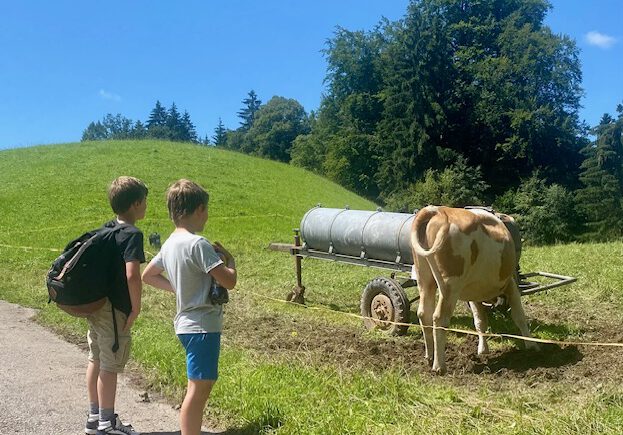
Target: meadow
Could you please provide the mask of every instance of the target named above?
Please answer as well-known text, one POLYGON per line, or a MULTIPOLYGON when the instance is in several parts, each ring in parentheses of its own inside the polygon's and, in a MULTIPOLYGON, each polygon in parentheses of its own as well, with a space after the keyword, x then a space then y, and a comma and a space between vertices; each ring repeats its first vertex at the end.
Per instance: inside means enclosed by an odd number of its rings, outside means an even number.
MULTIPOLYGON (((110 141, 34 147, 0 151, 0 299, 40 309, 37 320, 84 347, 86 324, 47 304, 44 274, 60 249, 71 239, 113 217, 105 196, 108 183, 120 174, 141 177, 149 187, 147 218, 137 224, 146 236, 157 231, 164 240, 173 228, 167 216, 163 193, 171 182, 186 177, 201 183, 210 193, 209 221, 204 236, 221 242, 236 256, 240 282, 226 309, 220 378, 213 392, 206 419, 242 433, 317 434, 410 434, 418 432, 452 434, 510 434, 623 433, 623 349, 603 346, 548 344, 539 352, 526 352, 520 342, 503 339, 491 340, 492 354, 477 357, 475 337, 450 334, 447 354, 449 374, 443 377, 432 376, 423 359, 424 353, 420 330, 413 326, 405 337, 386 337, 380 332, 363 330, 361 320, 343 313, 358 314, 360 293, 367 282, 384 271, 310 260, 303 261, 303 278, 307 291, 307 308, 282 302, 295 283, 293 260, 288 255, 268 250, 269 242, 290 242, 304 212, 317 205, 373 210, 376 205, 315 174, 284 164, 208 147, 156 141, 110 141)), ((576 284, 524 298, 524 306, 535 337, 561 341, 623 342, 623 273, 623 242, 596 244, 575 244, 525 249, 522 259, 523 271, 541 270, 578 277, 576 284)), ((176 303, 170 294, 145 286, 143 294, 143 310, 133 331, 133 365, 147 386, 166 395, 173 405, 180 402, 185 388, 184 356, 171 326, 176 303)), ((490 324, 492 332, 517 332, 511 321, 498 313, 490 324)), ((452 326, 474 329, 467 311, 459 306, 452 326)), ((156 251, 146 244, 149 259, 156 251)), ((418 322, 413 305, 411 322, 418 322)))

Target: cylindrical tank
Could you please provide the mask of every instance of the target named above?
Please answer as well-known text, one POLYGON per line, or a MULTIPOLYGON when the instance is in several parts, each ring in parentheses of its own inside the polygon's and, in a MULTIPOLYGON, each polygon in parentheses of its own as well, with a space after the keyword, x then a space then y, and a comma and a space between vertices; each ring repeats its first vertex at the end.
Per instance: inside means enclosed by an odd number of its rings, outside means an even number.
POLYGON ((308 211, 304 216, 300 224, 301 235, 307 247, 314 250, 371 259, 409 264, 413 264, 410 239, 410 232, 414 214, 327 208, 317 207, 308 211))
POLYGON ((509 231, 513 239, 515 247, 517 264, 519 264, 520 259, 522 250, 522 240, 520 231, 518 226, 515 220, 511 217, 505 214, 501 213, 496 213, 496 217, 500 218, 509 231))

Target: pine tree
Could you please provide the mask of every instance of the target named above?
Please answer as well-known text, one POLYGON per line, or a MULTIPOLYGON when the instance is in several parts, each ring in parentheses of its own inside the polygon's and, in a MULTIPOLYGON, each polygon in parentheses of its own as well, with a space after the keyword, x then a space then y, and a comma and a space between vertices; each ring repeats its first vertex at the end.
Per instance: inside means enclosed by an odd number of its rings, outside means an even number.
POLYGON ((226 143, 227 137, 226 130, 223 123, 221 118, 219 118, 218 124, 214 131, 214 135, 212 137, 212 142, 213 142, 215 146, 224 146, 226 143))
POLYGON ((610 239, 622 236, 623 222, 623 106, 619 105, 617 109, 619 116, 616 121, 606 113, 602 118, 599 125, 592 130, 597 137, 596 141, 582 151, 587 156, 581 166, 582 172, 579 177, 585 187, 577 192, 578 201, 588 220, 587 225, 590 231, 588 237, 594 239, 610 239))
POLYGON ((105 140, 110 139, 110 134, 105 126, 99 121, 95 122, 91 122, 88 126, 83 132, 81 141, 86 141, 105 140))
POLYGON ((181 140, 185 141, 196 142, 198 141, 197 136, 196 129, 190 118, 189 114, 185 109, 183 116, 182 116, 180 125, 181 129, 181 140))
POLYGON ((169 131, 169 139, 175 141, 184 141, 184 131, 181 119, 179 112, 174 101, 167 112, 166 125, 169 131))
POLYGON ((152 110, 146 125, 147 129, 151 129, 152 127, 159 126, 165 126, 167 121, 167 113, 165 109, 158 100, 155 106, 152 110))
POLYGON ((262 101, 258 99, 256 94, 254 90, 252 90, 248 93, 248 97, 241 101, 245 106, 236 114, 242 119, 240 129, 242 131, 248 131, 252 126, 255 119, 256 112, 258 111, 261 106, 262 101))
POLYGON ((134 139, 143 139, 146 137, 147 131, 144 124, 139 120, 137 120, 134 125, 132 129, 131 136, 134 139))

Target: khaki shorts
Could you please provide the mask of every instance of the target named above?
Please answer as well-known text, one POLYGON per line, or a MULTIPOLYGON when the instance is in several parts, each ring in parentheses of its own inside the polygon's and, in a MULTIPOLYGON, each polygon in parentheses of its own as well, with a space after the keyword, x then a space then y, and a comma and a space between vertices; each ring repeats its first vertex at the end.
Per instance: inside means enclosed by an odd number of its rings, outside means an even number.
POLYGON ((122 373, 129 358, 131 343, 131 337, 129 333, 124 333, 123 329, 126 323, 127 316, 119 310, 115 309, 115 315, 118 327, 118 331, 119 349, 115 352, 111 351, 115 341, 112 312, 112 305, 108 299, 104 306, 98 311, 87 317, 89 328, 87 335, 89 350, 88 360, 92 362, 99 362, 100 369, 110 372, 117 373, 122 373))

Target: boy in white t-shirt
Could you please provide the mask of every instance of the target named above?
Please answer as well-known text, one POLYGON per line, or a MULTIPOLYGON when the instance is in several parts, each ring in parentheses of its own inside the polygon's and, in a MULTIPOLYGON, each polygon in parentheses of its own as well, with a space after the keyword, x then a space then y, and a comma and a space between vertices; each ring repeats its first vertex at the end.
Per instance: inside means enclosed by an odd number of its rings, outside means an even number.
POLYGON ((167 207, 176 229, 164 243, 160 251, 144 270, 142 277, 145 283, 174 293, 176 297, 177 314, 174 320, 175 331, 186 351, 187 361, 188 389, 181 408, 180 422, 182 435, 200 435, 204 408, 212 388, 218 377, 218 363, 223 314, 223 306, 210 300, 210 288, 217 283, 228 289, 233 289, 236 284, 237 276, 234 258, 219 242, 212 243, 195 233, 203 231, 208 218, 208 194, 199 184, 183 179, 171 185, 167 192, 167 207))

